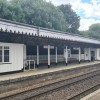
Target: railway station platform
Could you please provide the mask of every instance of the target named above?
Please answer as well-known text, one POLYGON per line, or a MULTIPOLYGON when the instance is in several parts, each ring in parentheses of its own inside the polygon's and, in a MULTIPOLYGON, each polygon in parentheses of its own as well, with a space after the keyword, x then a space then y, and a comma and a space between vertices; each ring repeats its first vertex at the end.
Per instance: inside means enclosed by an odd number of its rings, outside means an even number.
POLYGON ((19 78, 26 77, 34 75, 44 74, 47 73, 54 72, 62 70, 72 69, 76 68, 85 67, 91 65, 99 64, 100 62, 100 61, 96 61, 92 62, 86 62, 79 64, 74 64, 70 65, 70 64, 67 66, 55 66, 57 67, 53 66, 50 68, 49 69, 47 68, 40 69, 38 68, 34 70, 28 70, 23 72, 11 74, 3 75, 0 76, 0 81, 10 80, 11 79, 15 79, 19 78))
POLYGON ((100 89, 98 89, 98 90, 88 95, 81 99, 82 100, 100 100, 100 89))

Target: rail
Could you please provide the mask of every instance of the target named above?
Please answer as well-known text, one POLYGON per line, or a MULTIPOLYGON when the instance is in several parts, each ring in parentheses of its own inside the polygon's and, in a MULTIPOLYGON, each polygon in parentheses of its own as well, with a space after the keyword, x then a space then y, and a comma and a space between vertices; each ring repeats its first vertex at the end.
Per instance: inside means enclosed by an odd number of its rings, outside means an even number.
MULTIPOLYGON (((18 100, 19 97, 20 98, 23 100, 26 100, 34 98, 38 98, 38 97, 50 92, 55 91, 59 89, 65 87, 63 88, 67 87, 72 86, 75 84, 81 83, 85 81, 85 80, 89 80, 90 81, 86 83, 88 83, 93 80, 92 79, 92 78, 95 79, 95 77, 100 77, 100 70, 95 69, 95 70, 90 71, 85 73, 80 73, 75 76, 76 77, 70 78, 66 77, 66 78, 59 79, 52 81, 51 80, 48 84, 48 81, 45 85, 43 82, 42 86, 38 86, 38 85, 35 87, 31 86, 21 91, 18 91, 12 94, 7 96, 8 97, 0 97, 1 100, 13 100, 15 98, 17 98, 17 99, 18 100), (28 95, 31 94, 33 95, 28 95), (11 99, 12 97, 13 99, 11 99), (39 92, 36 92, 37 91, 39 92)), ((70 96, 72 97, 68 97, 69 99, 67 100, 69 100, 73 97, 76 97, 74 96, 70 96)), ((93 87, 92 85, 89 89, 88 87, 88 91, 91 87, 93 87)), ((82 92, 83 91, 80 91, 80 95, 82 92)), ((100 84, 96 84, 95 86, 98 85, 100 84)))

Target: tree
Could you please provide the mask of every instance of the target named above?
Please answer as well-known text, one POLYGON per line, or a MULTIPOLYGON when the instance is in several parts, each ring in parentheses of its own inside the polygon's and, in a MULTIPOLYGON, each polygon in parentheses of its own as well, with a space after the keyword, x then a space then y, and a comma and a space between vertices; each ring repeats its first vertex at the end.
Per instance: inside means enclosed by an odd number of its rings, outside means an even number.
POLYGON ((51 2, 47 2, 44 0, 0 0, 0 17, 2 18, 11 20, 24 23, 33 25, 42 27, 47 28, 63 31, 67 31, 75 33, 79 32, 77 30, 79 26, 77 25, 79 25, 79 21, 78 17, 75 12, 71 9, 71 6, 67 5, 60 6, 58 7, 54 6, 51 2))
POLYGON ((68 31, 73 33, 77 33, 78 31, 78 29, 80 25, 79 22, 80 24, 80 17, 78 16, 77 15, 72 9, 70 4, 68 5, 61 5, 57 7, 63 12, 66 22, 68 23, 69 27, 66 31, 68 31))
POLYGON ((94 31, 98 33, 100 33, 100 23, 95 23, 97 24, 92 24, 89 28, 90 31, 94 31))
POLYGON ((92 24, 89 28, 89 30, 85 31, 81 31, 80 34, 84 34, 83 35, 95 38, 100 39, 100 23, 95 23, 97 24, 92 24))
POLYGON ((53 4, 49 3, 45 2, 47 1, 41 0, 10 0, 9 3, 10 3, 10 7, 9 7, 11 14, 12 12, 12 18, 10 19, 18 22, 22 22, 33 25, 42 27, 54 29, 64 31, 66 31, 67 23, 65 21, 63 13, 57 9, 57 6, 56 8, 53 4))
POLYGON ((0 0, 0 18, 7 19, 11 19, 11 15, 12 17, 10 10, 8 9, 9 5, 10 4, 6 1, 8 0, 0 0))

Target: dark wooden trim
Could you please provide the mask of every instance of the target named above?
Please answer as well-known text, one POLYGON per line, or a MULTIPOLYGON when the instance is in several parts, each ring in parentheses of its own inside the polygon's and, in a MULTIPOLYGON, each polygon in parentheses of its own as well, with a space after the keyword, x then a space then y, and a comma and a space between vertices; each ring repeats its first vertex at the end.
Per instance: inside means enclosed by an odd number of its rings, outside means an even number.
POLYGON ((100 48, 100 45, 99 44, 85 43, 76 41, 66 40, 58 39, 57 37, 57 39, 46 37, 31 36, 26 34, 14 34, 5 32, 1 32, 0 35, 0 42, 11 43, 16 43, 30 45, 34 46, 37 45, 37 44, 41 46, 46 45, 50 45, 62 47, 68 46, 69 47, 75 47, 88 48, 86 47, 100 48))
POLYGON ((57 30, 45 28, 37 26, 27 24, 14 21, 4 19, 0 18, 0 21, 9 23, 19 25, 28 27, 33 28, 39 29, 38 28, 42 30, 47 30, 48 31, 60 33, 64 34, 68 34, 69 35, 82 37, 86 38, 100 41, 100 40, 90 37, 81 35, 79 34, 75 34, 67 32, 57 30))

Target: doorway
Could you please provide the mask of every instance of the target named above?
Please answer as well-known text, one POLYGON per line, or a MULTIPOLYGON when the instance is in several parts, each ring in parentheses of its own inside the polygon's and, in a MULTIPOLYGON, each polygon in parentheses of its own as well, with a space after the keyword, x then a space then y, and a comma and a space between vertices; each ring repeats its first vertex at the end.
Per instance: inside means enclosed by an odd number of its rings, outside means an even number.
POLYGON ((94 61, 95 59, 95 51, 91 51, 91 61, 94 61))

